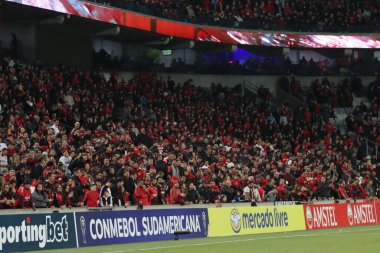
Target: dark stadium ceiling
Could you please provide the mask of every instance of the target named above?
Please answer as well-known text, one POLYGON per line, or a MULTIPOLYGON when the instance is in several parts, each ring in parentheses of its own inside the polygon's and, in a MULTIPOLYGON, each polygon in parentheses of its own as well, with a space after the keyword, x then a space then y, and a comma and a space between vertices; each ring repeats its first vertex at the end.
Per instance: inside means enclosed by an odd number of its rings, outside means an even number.
MULTIPOLYGON (((94 35, 99 32, 112 28, 117 26, 111 24, 100 22, 93 20, 71 16, 65 14, 61 15, 58 13, 36 8, 29 7, 24 5, 12 4, 13 3, 3 2, 1 6, 1 18, 6 22, 10 22, 22 25, 23 24, 50 25, 48 24, 41 24, 43 22, 59 16, 65 17, 64 21, 61 25, 68 29, 78 30, 93 31, 94 35)), ((146 41, 159 39, 161 36, 151 33, 138 30, 121 27, 120 35, 110 37, 110 39, 128 41, 146 41)))
MULTIPOLYGON (((100 22, 95 20, 77 17, 28 6, 7 2, 0 0, 0 23, 11 23, 21 25, 28 25, 32 24, 41 25, 56 25, 59 30, 70 30, 82 32, 89 32, 94 36, 106 38, 115 41, 135 43, 143 43, 158 49, 168 49, 189 48, 189 41, 185 39, 169 37, 146 31, 124 27, 120 27, 120 32, 116 35, 104 35, 104 32, 117 27, 118 26, 108 23, 100 22), (56 23, 60 20, 64 22, 60 24, 56 23)), ((228 52, 233 50, 231 45, 224 45, 220 43, 215 43, 204 41, 197 41, 190 47, 198 51, 217 52, 228 52)), ((276 55, 281 54, 283 49, 279 47, 271 47, 244 45, 239 45, 239 47, 251 52, 265 56, 276 55)), ((345 51, 342 49, 312 49, 327 56, 336 54, 340 55, 345 51)))
MULTIPOLYGON (((0 21, 4 23, 9 23, 21 25, 28 25, 32 24, 41 25, 59 25, 61 29, 69 29, 77 31, 91 31, 94 36, 103 37, 115 41, 135 43, 146 43, 150 46, 159 49, 164 49, 189 48, 189 41, 185 39, 169 37, 141 30, 124 27, 120 27, 120 32, 116 35, 97 35, 116 27, 116 25, 78 17, 74 16, 70 16, 42 9, 6 2, 0 1, 0 21), (64 19, 62 23, 58 24, 59 17, 64 19)), ((231 51, 231 46, 229 45, 217 44, 209 42, 202 42, 198 41, 191 47, 200 51, 231 51)))

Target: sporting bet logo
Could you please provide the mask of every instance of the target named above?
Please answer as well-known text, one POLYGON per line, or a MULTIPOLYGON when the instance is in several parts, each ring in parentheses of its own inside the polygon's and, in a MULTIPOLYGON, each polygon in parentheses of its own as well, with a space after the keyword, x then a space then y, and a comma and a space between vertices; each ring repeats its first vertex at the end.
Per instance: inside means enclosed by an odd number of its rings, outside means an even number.
POLYGON ((67 242, 69 238, 68 230, 69 226, 68 220, 65 214, 60 220, 53 221, 51 215, 46 215, 45 220, 45 224, 38 223, 33 223, 33 219, 30 217, 28 217, 19 224, 11 226, 4 226, 0 227, 0 251, 3 250, 3 246, 7 244, 20 243, 37 243, 39 248, 41 249, 45 248, 48 243, 58 243, 67 242))

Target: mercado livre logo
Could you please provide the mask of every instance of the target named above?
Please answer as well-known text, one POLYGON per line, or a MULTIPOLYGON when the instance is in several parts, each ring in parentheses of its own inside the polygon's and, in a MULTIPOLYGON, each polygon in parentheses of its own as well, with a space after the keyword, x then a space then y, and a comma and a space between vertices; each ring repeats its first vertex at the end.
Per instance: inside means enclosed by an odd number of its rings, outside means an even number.
POLYGON ((232 209, 231 212, 230 217, 230 221, 232 229, 235 233, 239 233, 241 229, 241 219, 239 211, 236 209, 232 209))
POLYGON ((287 227, 289 224, 288 212, 284 211, 280 211, 276 208, 270 209, 268 208, 264 209, 260 209, 252 208, 251 211, 245 212, 241 212, 237 209, 231 209, 230 220, 232 230, 236 233, 238 233, 242 230, 261 229, 276 228, 283 227, 287 227))

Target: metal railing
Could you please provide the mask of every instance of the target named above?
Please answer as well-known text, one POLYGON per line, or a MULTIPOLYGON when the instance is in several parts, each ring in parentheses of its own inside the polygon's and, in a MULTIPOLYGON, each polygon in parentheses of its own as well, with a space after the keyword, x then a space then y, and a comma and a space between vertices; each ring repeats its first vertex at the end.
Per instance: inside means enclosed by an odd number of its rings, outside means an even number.
POLYGON ((378 157, 378 148, 375 142, 370 140, 366 137, 362 138, 364 139, 366 146, 366 154, 368 155, 372 154, 370 152, 371 146, 374 150, 374 154, 377 161, 378 157))
POLYGON ((257 94, 257 92, 259 88, 257 85, 255 85, 251 82, 247 80, 244 80, 242 84, 243 84, 243 89, 242 89, 244 94, 245 94, 247 90, 253 93, 253 94, 257 94))

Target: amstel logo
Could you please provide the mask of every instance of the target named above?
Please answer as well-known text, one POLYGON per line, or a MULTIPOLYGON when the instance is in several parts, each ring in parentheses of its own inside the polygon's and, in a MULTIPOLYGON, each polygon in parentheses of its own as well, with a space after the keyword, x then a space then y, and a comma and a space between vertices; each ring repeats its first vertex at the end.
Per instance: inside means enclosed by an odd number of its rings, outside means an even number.
POLYGON ((232 229, 235 233, 239 233, 241 229, 241 219, 239 211, 236 209, 232 209, 230 217, 230 221, 232 229))
POLYGON ((309 229, 312 229, 313 227, 313 217, 311 209, 308 205, 306 208, 306 218, 309 229))
POLYGON ((353 225, 353 213, 352 208, 350 204, 348 204, 347 207, 347 211, 348 221, 351 226, 353 225))

